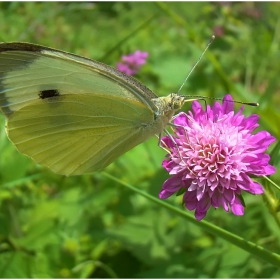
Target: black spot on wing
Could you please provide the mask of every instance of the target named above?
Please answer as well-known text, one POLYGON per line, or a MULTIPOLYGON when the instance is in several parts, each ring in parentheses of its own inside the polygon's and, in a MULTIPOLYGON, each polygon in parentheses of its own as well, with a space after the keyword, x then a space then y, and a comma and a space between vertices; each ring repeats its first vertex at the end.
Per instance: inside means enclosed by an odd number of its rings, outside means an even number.
POLYGON ((49 98, 53 97, 58 96, 60 95, 58 90, 56 89, 52 89, 48 90, 42 90, 39 94, 39 98, 43 99, 48 98, 49 98))

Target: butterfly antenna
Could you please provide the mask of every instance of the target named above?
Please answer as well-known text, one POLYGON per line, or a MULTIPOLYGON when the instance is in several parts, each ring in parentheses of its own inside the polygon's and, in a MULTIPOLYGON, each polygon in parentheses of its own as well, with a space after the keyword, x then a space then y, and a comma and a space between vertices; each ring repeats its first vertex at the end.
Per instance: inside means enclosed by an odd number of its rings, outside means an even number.
MULTIPOLYGON (((204 50, 195 64, 192 68, 179 89, 177 93, 179 93, 185 84, 187 80, 199 62, 209 47, 212 43, 214 41, 215 37, 213 34, 212 36, 204 50)), ((223 100, 222 98, 218 98, 199 96, 188 96, 190 95, 184 97, 190 98, 189 99, 185 101, 200 100, 205 100, 205 98, 208 99, 219 100, 223 100)), ((259 104, 254 102, 246 102, 231 100, 226 100, 224 101, 235 103, 252 106, 259 106, 259 104)))
POLYGON ((228 100, 221 98, 210 97, 204 96, 199 96, 185 95, 187 96, 183 96, 187 98, 186 101, 203 100, 207 99, 214 100, 219 100, 223 101, 223 100, 227 102, 236 103, 244 105, 253 106, 259 106, 259 103, 255 102, 247 102, 232 100, 228 100))
POLYGON ((185 79, 183 83, 179 89, 177 93, 179 93, 185 84, 187 80, 197 65, 207 50, 212 43, 215 38, 215 37, 213 34, 212 36, 206 47, 195 64, 192 68, 189 73, 185 79))

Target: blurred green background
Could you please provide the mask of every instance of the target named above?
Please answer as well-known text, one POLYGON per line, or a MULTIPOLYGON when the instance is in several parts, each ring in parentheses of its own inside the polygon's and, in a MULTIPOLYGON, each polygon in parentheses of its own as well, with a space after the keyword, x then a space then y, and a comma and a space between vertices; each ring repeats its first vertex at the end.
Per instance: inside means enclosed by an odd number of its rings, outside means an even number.
MULTIPOLYGON (((74 177, 66 177, 54 174, 47 169, 36 164, 30 159, 18 153, 6 136, 4 128, 4 119, 1 114, 0 148, 0 277, 9 278, 53 277, 58 278, 111 278, 115 277, 160 278, 280 278, 279 270, 219 238, 202 230, 109 179, 102 172, 74 177)), ((188 73, 204 49, 212 34, 216 34, 216 39, 183 88, 181 94, 200 95, 219 98, 230 92, 234 99, 246 102, 260 102, 260 107, 245 107, 245 115, 256 113, 260 115, 260 130, 267 130, 278 139, 280 138, 280 62, 280 3, 255 2, 232 3, 228 2, 204 3, 143 3, 139 2, 107 3, 33 3, 7 2, 0 4, 0 32, 1 42, 20 41, 36 43, 88 57, 115 66, 123 54, 128 54, 138 49, 149 53, 148 61, 136 78, 160 96, 177 91, 188 73)), ((221 209, 210 209, 205 219, 212 223, 275 252, 280 252, 279 216, 279 192, 262 180, 267 193, 262 196, 245 195, 246 207, 244 217, 238 217, 221 209)), ((169 176, 160 165, 166 153, 157 146, 157 139, 153 138, 133 149, 104 170, 115 177, 157 197, 163 183, 169 176)), ((276 143, 268 150, 273 153, 271 163, 279 168, 279 153, 276 143)), ((181 197, 171 197, 166 201, 181 208, 181 197)), ((270 178, 279 184, 279 171, 270 178)), ((183 110, 187 110, 191 107, 187 103, 183 110)))

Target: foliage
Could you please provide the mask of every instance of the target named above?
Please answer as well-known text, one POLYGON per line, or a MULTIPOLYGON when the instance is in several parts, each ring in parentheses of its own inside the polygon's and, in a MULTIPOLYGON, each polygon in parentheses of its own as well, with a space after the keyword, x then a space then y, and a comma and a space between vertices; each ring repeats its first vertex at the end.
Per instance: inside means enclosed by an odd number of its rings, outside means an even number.
MULTIPOLYGON (((0 146, 0 277, 5 278, 109 278, 113 277, 170 278, 252 278, 279 278, 280 274, 277 268, 261 260, 226 241, 188 222, 182 218, 123 187, 100 172, 81 176, 67 177, 54 174, 17 152, 6 136, 4 128, 4 119, 1 115, 0 146)), ((149 52, 147 63, 136 77, 159 96, 177 91, 191 67, 196 61, 214 32, 217 38, 192 74, 182 90, 182 94, 199 95, 219 98, 229 93, 237 100, 260 103, 259 107, 245 107, 247 114, 256 113, 260 115, 261 130, 266 130, 279 139, 280 99, 278 73, 280 73, 279 53, 279 4, 246 2, 240 3, 185 3, 181 2, 153 3, 130 2, 104 3, 6 2, 0 4, 0 31, 1 41, 24 41, 44 45, 85 56, 115 66, 122 55, 139 50, 149 52)), ((259 180, 265 188, 265 196, 245 196, 246 206, 245 216, 237 217, 230 213, 213 209, 207 213, 207 221, 275 252, 279 252, 280 246, 279 191, 266 180, 259 180)), ((166 152, 157 147, 156 137, 133 149, 106 168, 106 172, 156 197, 168 175, 160 166, 166 152)), ((279 169, 279 140, 270 149, 272 157, 271 163, 279 169)), ((180 197, 167 199, 170 204, 180 207, 180 197)), ((279 171, 270 178, 279 185, 279 171)), ((184 109, 188 110, 188 103, 184 109)))

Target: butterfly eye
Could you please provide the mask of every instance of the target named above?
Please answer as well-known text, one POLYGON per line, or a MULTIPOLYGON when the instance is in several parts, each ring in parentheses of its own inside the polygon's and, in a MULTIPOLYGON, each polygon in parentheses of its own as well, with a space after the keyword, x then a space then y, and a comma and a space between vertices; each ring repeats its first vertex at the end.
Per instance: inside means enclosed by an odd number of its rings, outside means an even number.
POLYGON ((182 108, 182 107, 184 103, 185 98, 181 96, 176 94, 176 95, 171 96, 173 97, 171 103, 172 103, 171 106, 174 110, 178 110, 178 109, 182 108))

